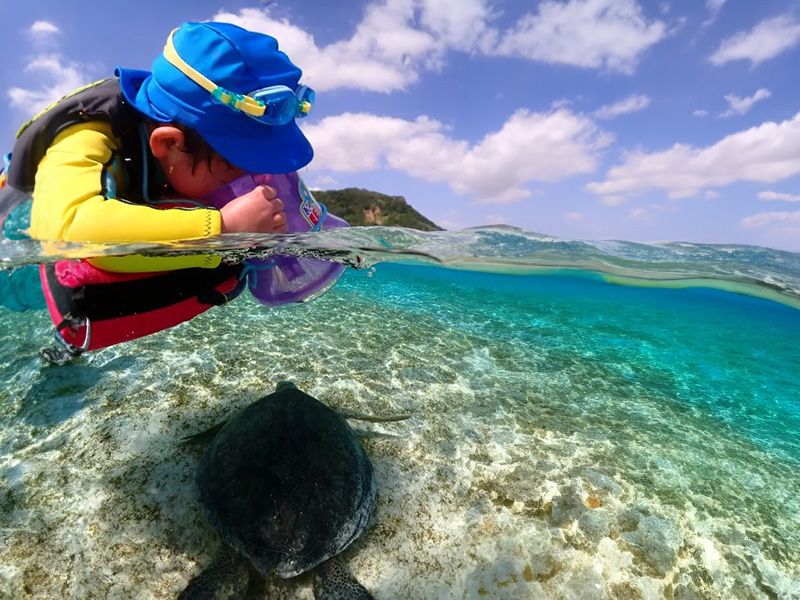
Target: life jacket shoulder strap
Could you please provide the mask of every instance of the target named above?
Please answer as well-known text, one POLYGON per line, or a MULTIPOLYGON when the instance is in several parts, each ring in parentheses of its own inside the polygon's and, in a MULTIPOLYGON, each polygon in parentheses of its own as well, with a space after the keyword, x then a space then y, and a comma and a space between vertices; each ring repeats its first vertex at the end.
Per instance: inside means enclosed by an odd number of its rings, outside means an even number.
POLYGON ((24 125, 18 133, 12 154, 12 159, 7 175, 7 184, 19 190, 26 192, 33 192, 36 171, 48 148, 58 134, 69 126, 93 120, 103 120, 111 123, 115 136, 125 133, 140 123, 142 117, 123 100, 118 78, 109 78, 92 83, 69 94, 45 109, 24 125))

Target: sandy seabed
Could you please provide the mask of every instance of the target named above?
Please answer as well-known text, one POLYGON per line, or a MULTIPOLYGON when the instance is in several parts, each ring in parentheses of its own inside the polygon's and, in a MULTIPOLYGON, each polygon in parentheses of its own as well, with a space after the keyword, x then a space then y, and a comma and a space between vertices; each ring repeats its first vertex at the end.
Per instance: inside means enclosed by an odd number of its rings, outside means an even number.
MULTIPOLYGON (((227 316, 237 327, 205 315, 170 332, 101 352, 61 368, 38 364, 33 343, 22 342, 3 403, 6 427, 0 469, 0 598, 17 600, 42 598, 173 599, 215 554, 221 542, 203 522, 193 492, 193 476, 203 449, 180 441, 183 437, 203 430, 273 390, 276 383, 287 378, 331 407, 383 415, 413 413, 407 422, 357 425, 374 433, 363 440, 375 468, 379 500, 369 528, 345 554, 355 575, 379 599, 581 599, 656 600, 800 598, 796 548, 759 539, 786 522, 749 521, 728 501, 733 496, 745 506, 750 492, 735 489, 740 482, 770 497, 762 464, 736 465, 738 479, 719 495, 685 480, 680 444, 671 451, 655 443, 681 416, 644 398, 613 399, 606 377, 577 362, 536 372, 537 357, 505 354, 485 341, 422 317, 412 325, 395 309, 352 311, 353 297, 331 294, 298 316, 287 311, 262 312, 245 303, 227 316), (574 426, 567 406, 590 410, 608 404, 651 424, 651 434, 623 439, 607 419, 574 426), (623 469, 621 455, 632 456, 630 472, 623 469), (323 331, 318 325, 327 305, 328 320, 323 331)), ((308 575, 289 581, 272 580, 255 587, 250 596, 279 599, 313 598, 308 575)), ((738 452, 756 453, 743 442, 726 454, 710 453, 722 465, 738 452)), ((703 447, 706 432, 685 430, 683 443, 703 447)), ((30 325, 33 340, 47 326, 42 319, 30 325)))

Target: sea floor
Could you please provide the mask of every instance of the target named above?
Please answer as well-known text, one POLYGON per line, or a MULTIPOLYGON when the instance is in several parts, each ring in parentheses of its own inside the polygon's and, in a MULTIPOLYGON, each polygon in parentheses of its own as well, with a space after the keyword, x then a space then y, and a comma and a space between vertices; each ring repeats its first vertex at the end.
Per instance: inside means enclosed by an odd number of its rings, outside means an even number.
MULTIPOLYGON (((181 439, 207 428, 289 380, 332 407, 385 415, 412 413, 406 422, 357 425, 375 432, 363 440, 375 468, 379 500, 368 531, 345 553, 354 575, 380 599, 800 599, 800 501, 796 434, 776 434, 800 417, 795 375, 785 372, 796 358, 798 316, 791 309, 730 295, 622 289, 599 283, 464 274, 425 267, 379 267, 373 277, 349 273, 332 292, 306 305, 270 311, 243 297, 173 330, 96 353, 64 367, 44 366, 35 355, 50 326, 44 313, 0 316, 9 331, 1 351, 0 453, 0 598, 174 598, 218 550, 219 540, 203 522, 193 495, 193 473, 203 450, 181 439), (740 334, 754 328, 748 344, 718 332, 725 320, 740 334)), ((312 598, 309 576, 289 581, 269 581, 251 591, 251 597, 312 598)))

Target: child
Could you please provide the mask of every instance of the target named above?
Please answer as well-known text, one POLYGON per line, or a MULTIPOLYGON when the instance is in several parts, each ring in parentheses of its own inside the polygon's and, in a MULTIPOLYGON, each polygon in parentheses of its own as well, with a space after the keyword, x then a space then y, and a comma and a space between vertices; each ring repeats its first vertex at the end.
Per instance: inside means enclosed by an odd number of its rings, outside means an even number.
MULTIPOLYGON (((36 239, 104 243, 157 242, 203 237, 235 232, 286 232, 286 220, 282 202, 270 186, 261 186, 237 198, 218 211, 201 203, 206 195, 246 173, 284 173, 298 170, 311 161, 314 151, 294 121, 309 112, 314 92, 298 83, 301 72, 278 47, 276 39, 225 23, 187 23, 171 33, 162 54, 155 59, 151 72, 117 68, 116 77, 91 84, 63 98, 32 119, 18 134, 8 173, 8 188, 33 193, 30 234, 36 239)), ((56 335, 67 351, 44 350, 45 357, 59 362, 85 351, 140 337, 183 322, 217 304, 223 304, 241 291, 239 265, 222 265, 219 256, 148 257, 138 255, 63 262, 41 267, 41 279, 56 335)))

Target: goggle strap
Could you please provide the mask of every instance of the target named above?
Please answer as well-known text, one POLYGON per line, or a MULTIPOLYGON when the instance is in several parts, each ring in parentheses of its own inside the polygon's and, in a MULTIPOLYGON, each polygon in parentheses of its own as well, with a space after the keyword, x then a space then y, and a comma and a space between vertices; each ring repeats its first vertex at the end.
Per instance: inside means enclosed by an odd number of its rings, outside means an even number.
POLYGON ((224 104, 254 117, 261 117, 267 108, 264 103, 246 95, 232 92, 219 86, 185 62, 176 51, 172 39, 177 28, 170 33, 163 51, 164 58, 191 80, 202 87, 224 104))

